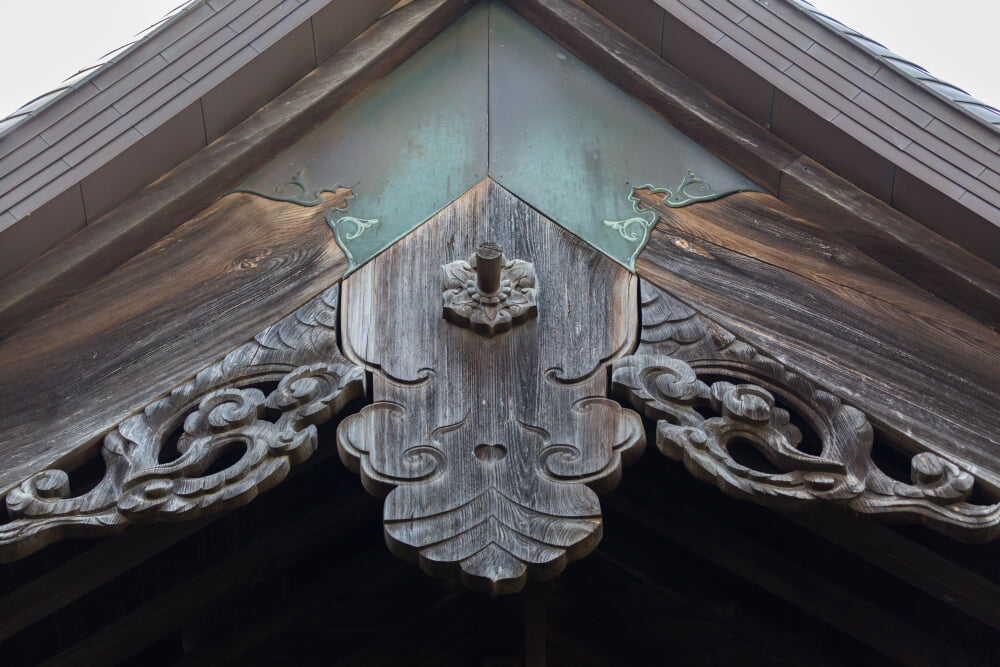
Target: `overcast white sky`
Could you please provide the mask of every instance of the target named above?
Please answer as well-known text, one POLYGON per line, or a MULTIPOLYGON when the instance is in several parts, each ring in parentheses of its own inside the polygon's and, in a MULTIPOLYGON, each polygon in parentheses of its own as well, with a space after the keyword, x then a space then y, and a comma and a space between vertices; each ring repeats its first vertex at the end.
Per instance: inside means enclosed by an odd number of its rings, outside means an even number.
MULTIPOLYGON (((96 62, 102 55, 132 40, 133 36, 160 19, 184 0, 47 0, 31 2, 0 0, 4 8, 0 33, 0 119, 28 101, 53 88, 80 69, 96 62)), ((1000 75, 997 71, 1000 16, 1000 0, 877 0, 811 0, 816 7, 959 87, 995 106, 1000 106, 1000 75)))
POLYGON ((856 0, 808 0, 818 9, 919 65, 931 73, 995 107, 1000 107, 1000 82, 998 44, 1000 37, 1000 0, 856 0))

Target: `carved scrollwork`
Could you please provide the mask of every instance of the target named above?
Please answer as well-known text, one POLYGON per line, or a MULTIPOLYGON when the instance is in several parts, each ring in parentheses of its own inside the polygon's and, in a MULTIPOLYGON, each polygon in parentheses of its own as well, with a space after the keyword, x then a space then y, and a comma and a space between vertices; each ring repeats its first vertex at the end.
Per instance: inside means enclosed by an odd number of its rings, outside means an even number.
POLYGON ((50 470, 34 475, 8 494, 7 506, 11 521, 0 526, 0 557, 22 557, 62 537, 108 534, 137 521, 190 519, 244 504, 284 479, 292 467, 310 457, 317 445, 316 427, 364 392, 364 371, 341 357, 336 342, 337 287, 331 288, 171 392, 124 421, 105 437, 102 452, 107 471, 95 488, 72 497, 68 475, 62 470, 50 470), (164 462, 168 440, 180 426, 175 459, 164 462), (278 384, 267 392, 258 387, 278 384))
POLYGON ((426 388, 406 406, 380 401, 347 418, 338 430, 338 444, 343 462, 360 475, 367 491, 386 498, 384 516, 386 539, 394 552, 407 559, 416 559, 427 572, 448 577, 456 566, 467 585, 494 593, 522 587, 530 569, 534 579, 557 575, 567 563, 588 553, 601 538, 601 506, 595 492, 616 486, 622 467, 640 455, 644 445, 643 427, 637 415, 606 398, 588 397, 572 402, 559 433, 519 421, 509 413, 499 429, 488 424, 495 416, 482 412, 470 413, 458 423, 437 427, 425 438, 421 426, 430 423, 429 406, 420 399, 431 399, 433 391, 426 388))
POLYGON ((801 509, 819 502, 842 504, 854 511, 928 523, 937 530, 969 538, 990 539, 1000 532, 1000 505, 977 506, 968 502, 975 479, 954 463, 928 451, 912 458, 910 483, 888 477, 872 460, 873 429, 865 415, 774 360, 763 355, 661 291, 643 283, 643 342, 640 353, 614 363, 612 381, 614 394, 657 422, 657 447, 667 456, 682 461, 692 474, 734 496, 785 509, 801 509), (803 445, 803 435, 797 423, 812 431, 819 440, 818 450, 808 451, 803 445))

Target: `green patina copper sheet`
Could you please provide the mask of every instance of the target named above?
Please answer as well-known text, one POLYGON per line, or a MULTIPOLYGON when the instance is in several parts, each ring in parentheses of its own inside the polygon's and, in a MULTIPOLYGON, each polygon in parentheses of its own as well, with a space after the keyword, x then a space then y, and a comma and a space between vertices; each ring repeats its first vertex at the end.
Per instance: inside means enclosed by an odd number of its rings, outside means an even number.
POLYGON ((634 188, 653 186, 670 206, 681 206, 741 191, 763 191, 758 186, 695 143, 651 111, 583 64, 499 2, 490 6, 490 176, 550 218, 633 271, 635 258, 647 241, 656 217, 652 212, 639 210, 631 196, 634 188))
POLYGON ((308 206, 320 204, 320 192, 335 190, 338 185, 351 187, 354 195, 346 211, 332 210, 325 216, 350 263, 349 273, 434 215, 486 176, 487 161, 488 7, 481 3, 400 66, 250 178, 236 190, 308 206))
POLYGON ((646 187, 660 193, 668 206, 682 206, 758 187, 566 52, 500 2, 489 0, 479 3, 433 41, 303 139, 277 157, 237 189, 302 205, 319 205, 322 192, 351 186, 354 196, 346 210, 330 210, 326 217, 350 262, 349 273, 407 234, 489 175, 526 202, 629 269, 646 242, 657 216, 639 208, 632 189, 646 187))

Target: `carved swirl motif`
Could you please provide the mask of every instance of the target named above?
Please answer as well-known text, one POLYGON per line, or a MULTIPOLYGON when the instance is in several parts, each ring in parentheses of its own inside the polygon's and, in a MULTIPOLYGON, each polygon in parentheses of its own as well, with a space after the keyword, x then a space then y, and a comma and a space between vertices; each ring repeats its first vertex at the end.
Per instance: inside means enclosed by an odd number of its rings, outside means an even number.
POLYGON ((865 415, 774 360, 764 356, 661 291, 643 283, 643 352, 615 363, 613 370, 613 392, 657 422, 657 447, 667 456, 682 461, 692 474, 734 496, 785 509, 798 509, 821 500, 844 504, 854 511, 928 522, 939 531, 990 540, 1000 532, 1000 505, 978 506, 967 502, 974 483, 973 477, 953 463, 927 451, 912 458, 910 484, 893 479, 876 466, 871 459, 873 430, 865 415), (789 418, 791 409, 820 437, 820 451, 812 454, 801 449, 802 434, 789 418), (767 465, 753 465, 736 453, 749 447, 766 460, 767 465), (711 384, 700 377, 712 377, 711 384))
POLYGON ((533 264, 525 261, 501 257, 500 287, 494 294, 482 294, 477 283, 477 259, 474 253, 468 261, 459 260, 442 266, 442 291, 444 303, 443 314, 446 319, 458 325, 468 327, 484 336, 491 336, 506 330, 537 315, 536 296, 536 278, 533 264))
MULTIPOLYGON (((294 203, 303 206, 315 206, 322 203, 322 193, 334 193, 343 188, 348 187, 339 183, 314 189, 307 185, 305 179, 305 169, 300 169, 288 181, 276 185, 273 192, 262 192, 248 188, 236 188, 231 192, 240 192, 252 194, 276 201, 294 203)), ((346 207, 333 209, 339 211, 345 211, 346 207)), ((353 198, 353 194, 347 198, 353 198)))
MULTIPOLYGON (((595 489, 602 490, 615 486, 622 466, 640 455, 644 445, 643 427, 637 415, 607 398, 590 397, 577 400, 570 406, 569 430, 556 433, 509 418, 502 437, 485 424, 493 417, 480 413, 467 415, 461 422, 435 429, 424 439, 417 431, 427 418, 427 404, 419 400, 405 406, 383 401, 371 405, 342 422, 337 435, 342 460, 360 476, 367 491, 386 498, 384 516, 387 539, 394 552, 409 559, 416 555, 424 570, 447 576, 457 564, 467 585, 497 593, 499 585, 522 587, 529 567, 537 579, 558 574, 568 562, 588 553, 601 537, 601 510, 595 489), (491 431, 500 442, 480 443, 477 438, 491 431)), ((421 391, 426 400, 431 391, 421 391)))
POLYGON ((647 190, 654 194, 663 195, 662 201, 667 207, 680 208, 697 202, 713 200, 727 194, 718 192, 708 183, 697 176, 692 170, 688 169, 677 188, 673 190, 655 187, 649 183, 632 189, 628 197, 636 216, 621 220, 605 220, 604 225, 619 232, 622 237, 631 243, 635 243, 636 247, 629 259, 629 266, 634 266, 635 258, 648 242, 650 231, 659 219, 657 213, 644 207, 641 201, 636 195, 636 190, 647 190))
POLYGON ((6 497, 11 521, 0 526, 0 558, 22 557, 62 537, 107 534, 121 529, 130 522, 162 519, 183 520, 245 504, 286 477, 291 467, 307 459, 317 447, 316 425, 325 421, 363 393, 364 373, 341 356, 336 345, 337 288, 332 288, 199 373, 196 377, 118 425, 105 439, 102 451, 107 471, 96 487, 80 496, 70 497, 69 475, 59 470, 47 470, 26 480, 6 497), (182 423, 182 432, 176 444, 178 458, 165 463, 159 462, 171 433, 182 423), (250 384, 279 382, 268 394, 250 384))
MULTIPOLYGON (((322 193, 333 193, 348 187, 339 183, 329 186, 313 188, 306 184, 306 169, 300 169, 288 180, 275 186, 273 192, 263 192, 249 188, 237 188, 232 191, 252 194, 276 201, 292 203, 302 206, 316 206, 322 203, 322 193)), ((347 205, 332 208, 326 212, 325 219, 334 234, 334 238, 348 259, 348 273, 357 267, 358 263, 351 243, 365 234, 368 229, 380 223, 380 219, 369 219, 339 215, 347 210, 347 205)), ((346 199, 350 200, 356 197, 352 188, 346 199)))

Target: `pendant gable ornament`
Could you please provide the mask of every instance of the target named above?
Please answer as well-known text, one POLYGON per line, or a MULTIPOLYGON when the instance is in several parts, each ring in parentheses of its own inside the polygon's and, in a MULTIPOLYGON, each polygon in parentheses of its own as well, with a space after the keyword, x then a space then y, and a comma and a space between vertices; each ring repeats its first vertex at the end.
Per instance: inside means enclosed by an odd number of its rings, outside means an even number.
POLYGON ((391 550, 438 576, 460 576, 468 586, 496 594, 520 591, 528 578, 547 579, 596 547, 603 530, 597 494, 616 486, 623 466, 642 454, 645 433, 639 416, 605 396, 607 364, 631 350, 635 329, 635 277, 582 244, 492 182, 485 181, 440 214, 344 282, 344 348, 349 358, 373 372, 373 403, 340 424, 337 441, 343 462, 360 474, 366 490, 384 497, 385 534, 391 550), (457 294, 502 292, 506 274, 513 293, 538 296, 530 319, 523 304, 494 305, 491 315, 480 302, 461 313, 446 315, 457 294), (512 256, 533 260, 508 260, 493 243, 481 245, 472 262, 445 263, 446 277, 458 273, 462 280, 446 278, 443 314, 441 292, 430 280, 441 268, 440 247, 473 248, 477 238, 499 239, 512 256), (486 259, 498 270, 490 278, 486 259))

